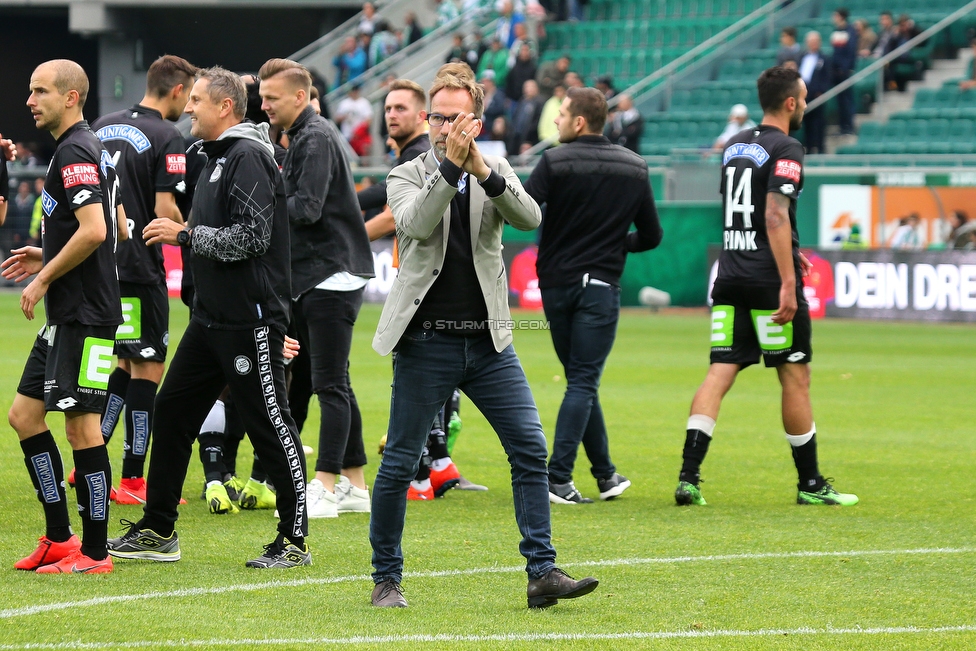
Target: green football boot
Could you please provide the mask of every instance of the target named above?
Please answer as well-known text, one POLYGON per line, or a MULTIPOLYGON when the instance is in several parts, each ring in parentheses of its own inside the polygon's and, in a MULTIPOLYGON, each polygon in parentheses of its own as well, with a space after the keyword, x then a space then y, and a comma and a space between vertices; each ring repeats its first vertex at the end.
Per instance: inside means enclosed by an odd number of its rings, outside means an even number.
POLYGON ((459 411, 452 411, 448 424, 447 445, 449 457, 453 452, 453 448, 462 429, 462 421, 458 412, 459 411))
POLYGON ((825 482, 822 488, 815 492, 811 492, 798 490, 797 503, 801 505, 827 505, 850 506, 857 504, 859 500, 856 495, 840 493, 833 488, 830 483, 825 482))
POLYGON ((232 500, 224 484, 215 483, 206 489, 205 498, 212 514, 216 514, 239 513, 239 508, 232 500))
POLYGON ((680 481, 675 492, 675 500, 678 505, 698 505, 702 506, 707 504, 698 486, 686 481, 680 481))
POLYGON ((239 504, 240 508, 249 510, 260 509, 276 509, 276 496, 264 482, 259 482, 249 478, 240 493, 239 504))

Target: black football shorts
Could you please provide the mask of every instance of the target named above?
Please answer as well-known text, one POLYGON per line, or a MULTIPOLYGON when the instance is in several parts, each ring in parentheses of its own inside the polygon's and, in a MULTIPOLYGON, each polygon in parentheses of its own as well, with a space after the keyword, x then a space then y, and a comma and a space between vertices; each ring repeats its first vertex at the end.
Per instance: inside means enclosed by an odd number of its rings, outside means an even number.
POLYGON ((164 362, 167 354, 169 336, 168 332, 169 306, 167 287, 164 283, 154 285, 120 282, 123 322, 118 328, 115 338, 115 353, 121 359, 129 359, 164 362))

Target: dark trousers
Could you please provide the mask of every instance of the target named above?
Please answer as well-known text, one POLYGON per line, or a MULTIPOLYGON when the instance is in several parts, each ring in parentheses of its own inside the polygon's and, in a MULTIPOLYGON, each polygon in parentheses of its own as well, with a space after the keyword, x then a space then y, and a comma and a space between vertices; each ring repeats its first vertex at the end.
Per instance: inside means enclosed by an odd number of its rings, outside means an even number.
POLYGON ((432 422, 458 386, 483 414, 499 437, 510 463, 516 520, 522 536, 520 551, 527 561, 526 569, 530 579, 539 578, 553 568, 556 554, 551 542, 550 513, 546 467, 546 443, 535 402, 517 355, 511 345, 498 353, 489 335, 470 337, 444 335, 434 331, 407 331, 400 340, 395 360, 387 444, 373 488, 370 540, 373 551, 374 581, 378 583, 387 578, 402 579, 403 555, 401 544, 406 512, 406 496, 410 482, 415 478, 432 422))
POLYGON ((147 502, 145 506, 145 527, 167 531, 178 519, 177 508, 192 451, 192 445, 206 416, 225 386, 229 386, 247 433, 277 491, 277 504, 280 515, 278 532, 291 539, 307 536, 307 518, 305 498, 305 459, 300 438, 288 408, 284 380, 283 333, 275 328, 259 327, 243 330, 220 330, 205 327, 191 320, 182 338, 156 398, 152 448, 147 483, 147 502))
POLYGON ((367 462, 362 435, 362 420, 358 404, 350 382, 349 361, 353 331, 363 300, 364 289, 349 291, 337 291, 314 289, 304 294, 296 303, 294 311, 298 338, 311 364, 311 389, 318 397, 321 410, 318 454, 315 471, 339 474, 341 469, 364 466, 367 462))
MULTIPOLYGON (((853 86, 837 94, 839 126, 842 134, 854 134, 854 117, 856 110, 853 86)), ((846 80, 851 76, 849 71, 835 71, 834 76, 834 83, 838 84, 846 80)))
POLYGON ((803 121, 805 132, 805 145, 808 154, 812 153, 825 154, 825 147, 824 143, 826 114, 825 107, 821 106, 805 114, 803 121))
POLYGON ((607 433, 598 394, 600 380, 606 360, 613 346, 619 314, 620 291, 618 287, 590 282, 585 287, 580 283, 542 290, 542 300, 556 354, 564 368, 567 387, 557 418, 552 454, 549 463, 549 477, 555 484, 571 481, 578 449, 581 443, 591 464, 591 473, 598 478, 610 478, 617 471, 610 458, 607 433))

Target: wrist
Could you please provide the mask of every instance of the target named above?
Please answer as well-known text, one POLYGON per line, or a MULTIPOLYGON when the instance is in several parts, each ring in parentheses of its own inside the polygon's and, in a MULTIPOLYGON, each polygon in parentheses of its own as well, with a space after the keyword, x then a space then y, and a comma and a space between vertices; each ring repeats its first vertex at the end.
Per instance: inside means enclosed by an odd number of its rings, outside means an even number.
POLYGON ((176 236, 177 244, 182 247, 192 247, 192 228, 184 228, 178 232, 176 236))

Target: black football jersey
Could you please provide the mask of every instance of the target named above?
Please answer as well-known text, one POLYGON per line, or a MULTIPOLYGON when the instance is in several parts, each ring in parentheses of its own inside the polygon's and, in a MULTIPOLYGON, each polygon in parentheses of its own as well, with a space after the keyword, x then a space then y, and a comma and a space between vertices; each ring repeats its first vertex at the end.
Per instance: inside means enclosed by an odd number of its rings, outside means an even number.
POLYGON ((161 245, 146 246, 142 237, 144 227, 155 218, 155 193, 170 192, 179 196, 185 192, 186 153, 183 138, 173 123, 164 119, 159 112, 137 104, 132 108, 101 117, 92 124, 96 134, 113 158, 124 186, 122 200, 129 226, 129 240, 119 243, 118 252, 119 279, 124 282, 147 284, 165 283, 164 258, 161 245))
POLYGON ((796 203, 803 186, 803 149, 799 142, 773 126, 761 125, 753 129, 744 130, 730 139, 724 150, 720 190, 723 200, 723 244, 720 256, 717 280, 765 286, 779 286, 781 282, 777 266, 770 247, 765 222, 767 193, 774 192, 790 198, 789 216, 791 222, 794 264, 797 280, 801 278, 799 259, 799 242, 796 224, 796 203))
POLYGON ((106 239, 85 260, 51 283, 45 298, 47 323, 51 325, 74 323, 97 326, 121 325, 122 319, 118 276, 116 267, 117 211, 120 184, 112 158, 83 119, 71 127, 61 136, 48 170, 41 199, 42 213, 41 225, 43 257, 45 264, 57 255, 80 226, 74 210, 95 203, 102 207, 106 225, 106 239))

